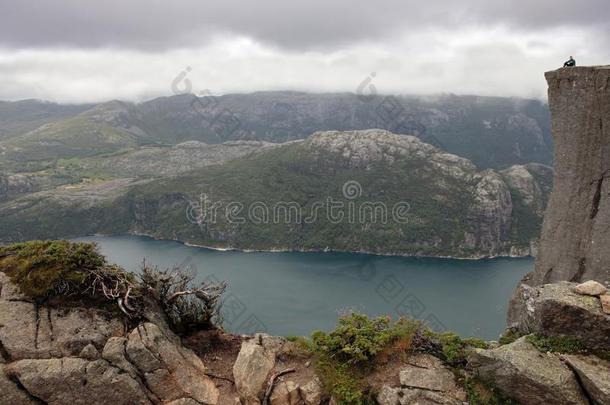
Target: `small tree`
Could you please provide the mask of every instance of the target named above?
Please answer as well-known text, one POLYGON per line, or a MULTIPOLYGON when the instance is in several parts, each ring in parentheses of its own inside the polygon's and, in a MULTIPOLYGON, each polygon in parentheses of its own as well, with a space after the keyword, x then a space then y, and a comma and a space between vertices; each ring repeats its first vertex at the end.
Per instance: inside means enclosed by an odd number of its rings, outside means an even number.
POLYGON ((191 330, 206 329, 221 323, 220 306, 220 297, 226 289, 226 282, 216 283, 203 282, 198 285, 194 284, 195 275, 179 268, 163 270, 148 266, 144 263, 141 269, 140 280, 142 288, 157 301, 169 319, 172 329, 182 334, 191 330))

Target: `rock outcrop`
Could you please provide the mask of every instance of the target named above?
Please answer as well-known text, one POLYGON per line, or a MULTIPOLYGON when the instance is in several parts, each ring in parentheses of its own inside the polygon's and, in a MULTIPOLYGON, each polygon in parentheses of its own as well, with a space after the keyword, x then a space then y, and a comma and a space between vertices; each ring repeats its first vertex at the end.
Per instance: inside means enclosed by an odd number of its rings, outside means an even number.
POLYGON ((100 402, 116 404, 219 404, 219 391, 206 373, 204 365, 198 356, 182 345, 178 337, 171 332, 160 317, 150 317, 157 323, 145 322, 129 331, 118 315, 102 308, 88 305, 41 306, 29 300, 21 294, 4 273, 0 271, 0 385, 1 393, 0 404, 91 404, 100 402))
POLYGON ((469 359, 470 366, 474 368, 479 377, 492 383, 503 392, 521 403, 526 404, 586 405, 589 403, 575 376, 556 354, 542 354, 523 337, 512 343, 492 350, 476 349, 469 359))
POLYGON ((0 200, 20 194, 32 192, 34 187, 31 181, 27 176, 16 174, 8 174, 0 173, 0 200))
POLYGON ((567 355, 562 356, 562 360, 575 372, 588 395, 596 405, 610 404, 610 362, 602 360, 593 356, 567 355))
POLYGON ((554 175, 554 188, 550 198, 543 225, 540 248, 532 283, 536 285, 564 280, 577 282, 587 280, 594 280, 610 286, 610 192, 610 66, 578 67, 547 72, 548 96, 552 119, 552 130, 555 144, 554 175))
POLYGON ((610 350, 610 316, 603 312, 600 298, 596 296, 584 295, 575 292, 576 283, 562 282, 534 287, 522 283, 518 288, 513 299, 508 315, 508 326, 522 334, 540 333, 546 336, 568 336, 579 340, 588 347, 605 350, 610 350))

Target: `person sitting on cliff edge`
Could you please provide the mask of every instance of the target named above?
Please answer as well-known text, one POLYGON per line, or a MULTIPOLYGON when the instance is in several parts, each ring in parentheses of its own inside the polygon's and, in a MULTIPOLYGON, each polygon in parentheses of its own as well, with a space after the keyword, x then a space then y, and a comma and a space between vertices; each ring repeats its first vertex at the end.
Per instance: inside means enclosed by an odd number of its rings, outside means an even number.
POLYGON ((563 67, 572 67, 576 66, 576 61, 572 58, 574 57, 570 56, 570 59, 564 63, 563 67))

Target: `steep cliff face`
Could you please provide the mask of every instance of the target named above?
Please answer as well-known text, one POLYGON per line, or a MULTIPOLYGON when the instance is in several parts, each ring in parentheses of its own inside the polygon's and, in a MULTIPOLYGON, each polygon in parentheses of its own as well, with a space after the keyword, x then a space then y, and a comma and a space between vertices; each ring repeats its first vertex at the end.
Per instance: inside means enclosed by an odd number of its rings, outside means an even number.
POLYGON ((542 232, 540 249, 532 281, 535 285, 562 280, 577 281, 593 279, 606 284, 610 284, 610 66, 596 67, 579 67, 547 72, 546 77, 549 87, 548 93, 552 119, 552 130, 555 142, 555 166, 554 187, 546 213, 542 232))

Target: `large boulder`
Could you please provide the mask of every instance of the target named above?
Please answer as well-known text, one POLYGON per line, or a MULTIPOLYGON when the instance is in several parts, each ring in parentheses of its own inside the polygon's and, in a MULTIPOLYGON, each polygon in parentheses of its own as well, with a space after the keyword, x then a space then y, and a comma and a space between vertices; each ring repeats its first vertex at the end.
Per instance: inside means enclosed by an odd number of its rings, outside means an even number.
POLYGON ((553 404, 558 405, 587 405, 588 401, 572 371, 562 362, 558 356, 550 353, 541 353, 523 337, 514 342, 491 350, 475 349, 468 358, 469 365, 481 379, 491 383, 506 395, 525 405, 553 404))
POLYGON ((595 296, 601 296, 607 292, 607 288, 603 285, 593 280, 589 280, 585 282, 580 284, 575 287, 574 291, 579 294, 595 296))
POLYGON ((568 365, 578 376, 582 386, 590 398, 594 401, 596 405, 603 405, 610 404, 610 362, 602 360, 594 356, 568 355, 561 356, 568 365))
POLYGON ((531 286, 524 283, 519 285, 509 307, 508 316, 508 327, 518 331, 522 334, 539 333, 548 336, 568 336, 578 339, 589 348, 610 350, 610 315, 605 314, 599 297, 578 294, 574 290, 577 284, 568 282, 562 282, 537 286, 531 286))
POLYGON ((276 363, 276 356, 285 343, 284 339, 263 334, 257 334, 243 342, 239 353, 233 367, 233 372, 236 388, 242 401, 246 405, 255 405, 260 404, 261 397, 266 387, 270 373, 273 369, 276 363))

